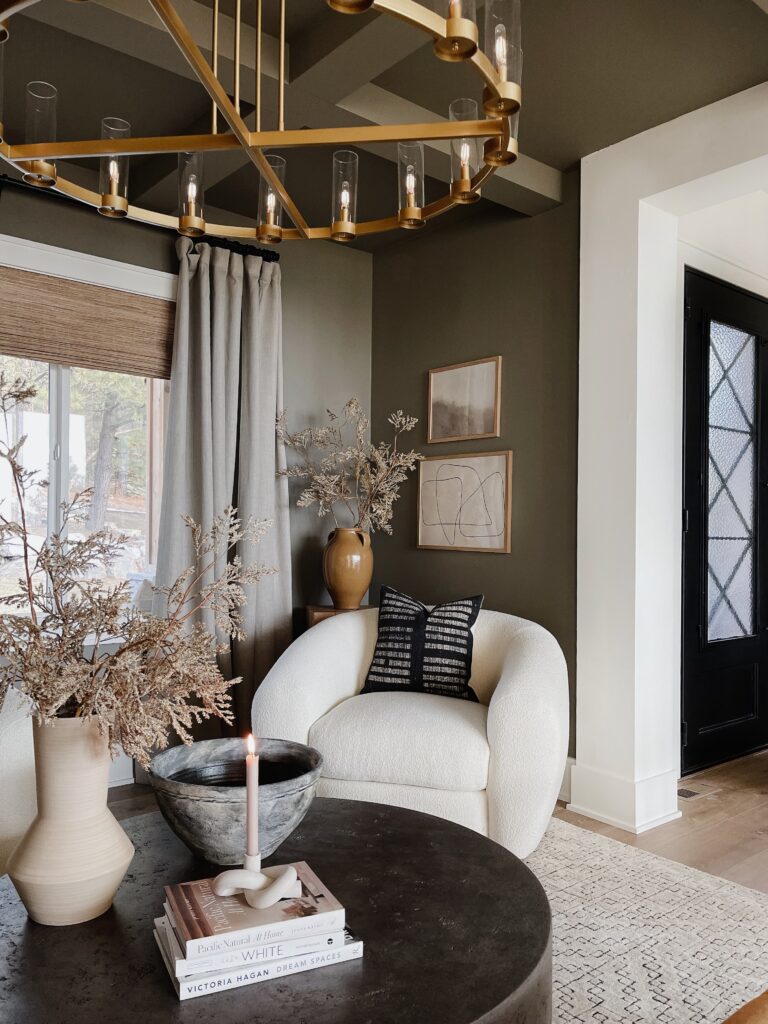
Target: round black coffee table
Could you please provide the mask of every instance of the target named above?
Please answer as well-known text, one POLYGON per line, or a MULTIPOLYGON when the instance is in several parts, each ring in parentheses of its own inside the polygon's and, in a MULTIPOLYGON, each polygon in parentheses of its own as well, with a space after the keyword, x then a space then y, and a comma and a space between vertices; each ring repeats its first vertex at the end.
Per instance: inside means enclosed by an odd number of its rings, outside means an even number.
POLYGON ((156 812, 124 822, 137 853, 111 910, 96 921, 67 928, 44 927, 30 922, 7 876, 0 878, 0 1020, 5 1024, 170 1024, 485 1024, 549 1024, 551 1017, 551 918, 547 899, 538 881, 519 859, 486 838, 436 817, 377 804, 317 798, 303 823, 271 860, 276 863, 305 859, 346 907, 349 926, 365 943, 364 959, 179 1003, 151 935, 153 918, 162 915, 162 885, 215 873, 193 858, 156 812))

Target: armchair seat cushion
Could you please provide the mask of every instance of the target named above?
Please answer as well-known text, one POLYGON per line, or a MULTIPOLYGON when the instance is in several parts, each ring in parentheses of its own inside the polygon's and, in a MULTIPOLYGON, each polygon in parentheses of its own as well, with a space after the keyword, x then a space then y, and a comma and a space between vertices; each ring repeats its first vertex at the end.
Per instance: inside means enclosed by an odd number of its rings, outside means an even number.
POLYGON ((484 705, 421 693, 364 693, 343 701, 313 724, 309 733, 309 744, 319 750, 324 758, 323 775, 332 779, 423 787, 442 790, 481 791, 486 789, 488 780, 489 748, 486 731, 488 709, 484 705))

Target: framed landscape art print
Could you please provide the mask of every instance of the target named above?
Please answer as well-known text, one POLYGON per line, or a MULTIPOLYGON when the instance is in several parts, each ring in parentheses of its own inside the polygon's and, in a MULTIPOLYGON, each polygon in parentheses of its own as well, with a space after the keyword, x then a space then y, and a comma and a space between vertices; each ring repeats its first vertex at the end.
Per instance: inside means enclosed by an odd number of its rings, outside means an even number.
POLYGON ((428 443, 500 437, 501 355, 429 370, 428 419, 428 443))
POLYGON ((499 553, 509 553, 511 549, 511 503, 512 451, 463 455, 427 457, 419 463, 418 522, 418 548, 429 549, 499 553))

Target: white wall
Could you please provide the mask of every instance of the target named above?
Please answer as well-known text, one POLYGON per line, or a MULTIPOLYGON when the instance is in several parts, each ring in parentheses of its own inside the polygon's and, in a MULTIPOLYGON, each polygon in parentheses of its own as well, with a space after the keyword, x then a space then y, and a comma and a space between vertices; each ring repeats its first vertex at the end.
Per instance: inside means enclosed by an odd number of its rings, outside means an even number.
POLYGON ((678 815, 676 785, 679 776, 682 444, 682 282, 677 219, 760 190, 768 178, 768 86, 762 85, 680 118, 584 159, 582 167, 582 203, 577 625, 578 667, 576 763, 572 775, 572 807, 637 833, 678 815))

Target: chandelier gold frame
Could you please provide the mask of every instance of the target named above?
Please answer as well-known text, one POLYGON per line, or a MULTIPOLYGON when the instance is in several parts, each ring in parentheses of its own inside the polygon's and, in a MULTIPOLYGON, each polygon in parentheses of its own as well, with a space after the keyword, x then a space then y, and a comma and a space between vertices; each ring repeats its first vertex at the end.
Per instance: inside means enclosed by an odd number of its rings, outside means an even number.
MULTIPOLYGON (((62 177, 56 170, 55 161, 75 158, 217 152, 241 149, 275 191, 294 226, 282 228, 282 239, 330 239, 331 225, 310 226, 265 157, 265 151, 302 146, 355 145, 374 143, 448 140, 462 138, 484 139, 484 163, 470 181, 473 198, 478 198, 481 187, 499 167, 513 163, 517 157, 517 142, 512 133, 511 118, 521 108, 520 84, 501 79, 489 57, 479 49, 465 53, 464 39, 472 30, 477 40, 477 25, 465 19, 445 18, 414 0, 326 0, 333 9, 350 15, 370 9, 408 23, 433 38, 438 58, 468 63, 484 82, 483 107, 489 117, 473 121, 453 121, 293 130, 285 128, 285 0, 280 0, 278 123, 276 130, 261 130, 261 25, 263 0, 257 0, 255 71, 256 131, 250 131, 240 112, 241 0, 236 0, 234 47, 234 100, 218 80, 218 40, 219 0, 214 0, 212 19, 212 67, 208 62, 170 0, 147 0, 212 100, 212 132, 207 134, 107 139, 14 145, 6 140, 0 123, 0 159, 18 169, 49 178, 49 188, 103 212, 103 196, 62 177), (218 132, 219 115, 226 123, 230 131, 218 132)), ((128 203, 123 213, 131 220, 178 231, 181 217, 157 212, 128 203)), ((205 223, 206 235, 251 240, 258 239, 259 227, 205 223)), ((41 0, 0 0, 0 40, 8 38, 10 17, 41 0)), ((397 214, 389 217, 356 222, 357 237, 401 228, 397 214)), ((422 207, 422 218, 427 221, 470 199, 455 197, 450 193, 422 207)))

